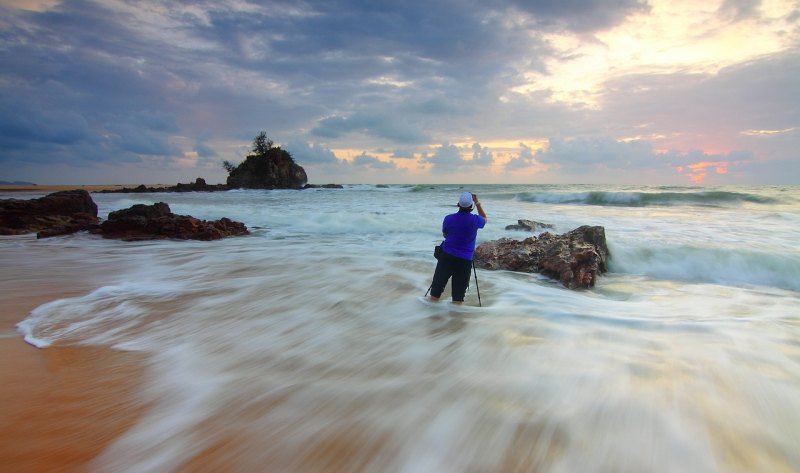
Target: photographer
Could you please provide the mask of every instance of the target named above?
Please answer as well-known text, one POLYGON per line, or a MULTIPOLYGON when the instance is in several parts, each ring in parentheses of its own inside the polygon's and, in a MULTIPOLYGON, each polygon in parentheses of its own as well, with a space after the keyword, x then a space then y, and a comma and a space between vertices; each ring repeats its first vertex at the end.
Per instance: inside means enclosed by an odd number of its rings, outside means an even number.
POLYGON ((445 216, 442 226, 443 235, 445 239, 442 244, 430 291, 431 300, 438 301, 448 281, 452 277, 451 289, 453 303, 459 304, 463 303, 466 290, 469 284, 476 241, 477 231, 485 226, 488 220, 476 194, 465 192, 460 195, 458 202, 458 212, 445 216), (478 215, 471 214, 473 207, 477 207, 478 215))

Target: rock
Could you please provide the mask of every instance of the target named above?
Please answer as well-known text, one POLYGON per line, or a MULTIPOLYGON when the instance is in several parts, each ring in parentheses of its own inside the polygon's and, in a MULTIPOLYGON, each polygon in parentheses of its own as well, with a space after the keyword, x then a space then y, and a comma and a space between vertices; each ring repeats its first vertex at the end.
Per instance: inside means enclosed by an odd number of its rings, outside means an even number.
POLYGON ((95 232, 102 234, 103 238, 120 239, 126 241, 161 239, 176 239, 215 240, 231 236, 244 235, 250 233, 244 224, 225 218, 214 221, 205 221, 189 216, 172 214, 167 203, 160 202, 152 205, 137 204, 127 209, 111 212, 107 220, 103 222, 95 232))
POLYGON ((345 188, 342 185, 338 184, 326 184, 322 185, 314 184, 307 184, 302 188, 305 189, 341 189, 345 188))
POLYGON ((559 280, 566 287, 572 289, 594 287, 597 275, 607 271, 607 263, 609 255, 603 226, 583 226, 562 235, 555 235, 548 232, 521 241, 508 238, 484 242, 475 249, 475 265, 485 269, 499 269, 523 272, 540 273, 559 280))
POLYGON ((553 225, 524 219, 519 219, 517 225, 509 225, 505 227, 505 230, 513 230, 528 231, 532 232, 538 229, 551 229, 555 227, 553 225))
POLYGON ((197 178, 194 183, 179 183, 174 186, 168 187, 148 187, 142 184, 134 188, 110 189, 98 191, 100 193, 153 193, 176 192, 203 192, 226 191, 231 189, 229 186, 221 184, 213 185, 208 185, 203 178, 197 178))
POLYGON ((307 183, 308 179, 305 171, 300 165, 296 164, 288 152, 278 147, 267 150, 263 154, 246 156, 245 161, 230 170, 227 180, 227 185, 232 188, 269 189, 302 189, 307 183))
POLYGON ((14 199, 0 200, 0 235, 15 235, 36 232, 38 238, 48 237, 67 234, 90 229, 97 224, 98 220, 97 214, 98 210, 96 205, 87 191, 83 190, 72 190, 53 193, 39 199, 22 200, 14 199))

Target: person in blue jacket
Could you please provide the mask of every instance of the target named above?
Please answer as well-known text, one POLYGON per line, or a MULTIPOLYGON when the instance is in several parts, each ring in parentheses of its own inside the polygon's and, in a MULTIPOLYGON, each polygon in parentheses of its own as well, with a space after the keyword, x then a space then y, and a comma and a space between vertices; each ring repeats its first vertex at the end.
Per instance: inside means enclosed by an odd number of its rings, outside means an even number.
POLYGON ((484 228, 488 220, 477 195, 464 191, 460 196, 458 203, 458 212, 445 216, 442 226, 443 235, 445 239, 441 246, 442 250, 434 273, 433 280, 430 290, 430 296, 433 301, 438 301, 448 281, 452 277, 451 291, 453 303, 462 304, 470 279, 478 229, 484 228), (473 206, 477 208, 478 215, 472 214, 473 206))

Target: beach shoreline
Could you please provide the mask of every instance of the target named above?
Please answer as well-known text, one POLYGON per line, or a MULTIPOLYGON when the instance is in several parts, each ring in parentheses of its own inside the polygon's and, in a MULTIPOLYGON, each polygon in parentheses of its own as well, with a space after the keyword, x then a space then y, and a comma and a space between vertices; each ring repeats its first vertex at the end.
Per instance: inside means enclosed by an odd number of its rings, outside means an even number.
MULTIPOLYGON (((105 185, 0 185, 0 192, 18 193, 51 193, 60 191, 75 190, 85 190, 89 192, 94 192, 112 190, 120 190, 124 188, 134 188, 142 184, 107 184, 105 185)), ((164 184, 146 184, 147 187, 151 187, 158 188, 167 187, 170 185, 164 184)))
POLYGON ((4 309, 0 314, 0 378, 4 380, 0 395, 0 463, 6 473, 29 473, 46 471, 81 472, 89 470, 89 465, 104 449, 137 421, 146 408, 138 396, 146 361, 145 354, 120 351, 105 347, 71 346, 54 346, 40 349, 26 343, 16 327, 33 309, 52 300, 84 294, 92 283, 82 278, 66 278, 56 272, 52 274, 42 267, 36 274, 40 280, 32 286, 26 284, 32 268, 21 268, 17 278, 0 280, 0 304, 4 309))

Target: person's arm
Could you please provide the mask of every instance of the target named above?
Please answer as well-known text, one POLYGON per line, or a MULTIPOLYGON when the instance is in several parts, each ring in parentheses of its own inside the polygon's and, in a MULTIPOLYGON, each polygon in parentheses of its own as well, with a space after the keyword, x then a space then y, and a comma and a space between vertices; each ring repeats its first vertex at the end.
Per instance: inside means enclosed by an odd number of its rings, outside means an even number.
POLYGON ((485 212, 482 207, 477 195, 472 193, 473 201, 475 204, 478 214, 485 219, 485 220, 488 224, 488 218, 485 212))

